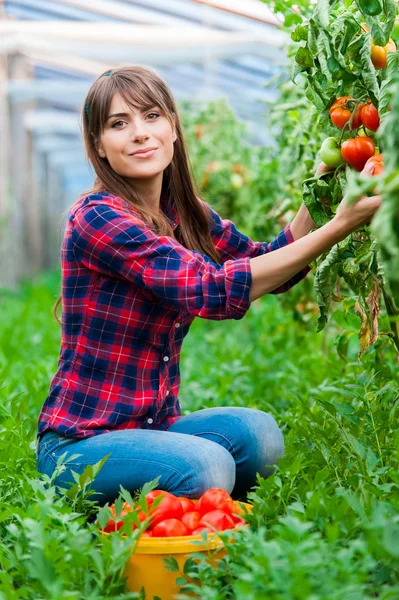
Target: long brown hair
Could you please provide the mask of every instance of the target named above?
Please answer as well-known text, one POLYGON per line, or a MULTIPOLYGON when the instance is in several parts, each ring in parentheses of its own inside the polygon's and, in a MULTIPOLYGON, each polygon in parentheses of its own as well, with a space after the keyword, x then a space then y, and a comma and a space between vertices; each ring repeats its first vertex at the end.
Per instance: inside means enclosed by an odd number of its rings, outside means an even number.
MULTIPOLYGON (((199 193, 186 147, 181 124, 173 96, 166 83, 151 69, 140 65, 118 67, 102 74, 92 85, 88 92, 82 109, 83 135, 87 159, 94 169, 96 176, 93 187, 82 195, 101 191, 105 191, 122 198, 131 203, 139 213, 142 219, 159 235, 172 237, 188 249, 197 251, 207 255, 217 264, 221 263, 220 256, 212 241, 210 230, 211 217, 204 210, 198 197, 199 193), (179 224, 174 232, 165 214, 161 210, 157 213, 132 186, 125 177, 121 176, 112 169, 107 159, 99 156, 96 146, 107 120, 112 99, 115 93, 119 93, 129 106, 139 109, 146 109, 157 105, 162 109, 176 132, 177 138, 174 144, 174 154, 171 162, 164 171, 162 186, 162 192, 166 192, 172 199, 179 218, 179 224)), ((56 320, 61 324, 56 314, 57 308, 63 298, 60 294, 53 310, 56 320)))

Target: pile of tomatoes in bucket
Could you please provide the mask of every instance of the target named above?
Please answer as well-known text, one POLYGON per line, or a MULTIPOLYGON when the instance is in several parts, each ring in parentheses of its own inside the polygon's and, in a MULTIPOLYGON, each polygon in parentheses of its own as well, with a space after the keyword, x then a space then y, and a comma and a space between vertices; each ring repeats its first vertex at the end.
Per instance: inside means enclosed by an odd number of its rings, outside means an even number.
MULTIPOLYGON (((149 523, 141 537, 168 537, 200 535, 202 531, 217 532, 234 529, 245 525, 245 520, 238 516, 245 512, 231 497, 225 490, 218 488, 210 488, 197 500, 193 500, 183 497, 179 497, 162 490, 154 490, 145 495, 148 510, 147 514, 139 504, 133 509, 127 502, 122 503, 121 520, 117 520, 115 506, 109 506, 112 516, 102 531, 109 533, 118 530, 124 525, 123 516, 134 510, 141 524, 149 517, 149 523)), ((137 530, 138 526, 134 524, 133 528, 137 530)))

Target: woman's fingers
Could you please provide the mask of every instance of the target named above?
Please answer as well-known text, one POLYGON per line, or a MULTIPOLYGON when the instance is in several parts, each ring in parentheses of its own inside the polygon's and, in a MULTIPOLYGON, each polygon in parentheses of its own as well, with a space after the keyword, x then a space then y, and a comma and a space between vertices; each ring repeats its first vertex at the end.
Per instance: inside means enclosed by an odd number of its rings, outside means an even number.
POLYGON ((318 166, 316 171, 315 176, 316 177, 323 174, 334 171, 335 169, 334 167, 330 167, 325 164, 324 162, 320 162, 318 166))

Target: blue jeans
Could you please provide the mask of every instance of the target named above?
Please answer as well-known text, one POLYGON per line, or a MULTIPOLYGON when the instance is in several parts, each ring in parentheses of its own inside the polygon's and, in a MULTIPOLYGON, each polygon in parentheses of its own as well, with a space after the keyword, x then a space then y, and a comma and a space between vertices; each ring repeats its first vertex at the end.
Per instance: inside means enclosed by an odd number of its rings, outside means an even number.
POLYGON ((256 483, 256 472, 265 478, 273 472, 272 466, 284 454, 284 442, 282 433, 271 415, 256 409, 236 407, 219 407, 200 410, 179 418, 167 431, 151 430, 118 430, 83 439, 66 438, 52 431, 45 433, 37 447, 37 470, 52 477, 58 457, 66 452, 68 456, 80 453, 55 480, 55 484, 68 489, 73 481, 71 470, 81 474, 88 464, 94 464, 106 455, 111 453, 92 484, 93 493, 90 499, 95 500, 101 505, 114 502, 120 491, 120 485, 131 492, 142 487, 147 482, 160 476, 157 488, 190 498, 199 498, 203 492, 212 487, 224 488, 235 499, 245 499, 245 495, 256 483))

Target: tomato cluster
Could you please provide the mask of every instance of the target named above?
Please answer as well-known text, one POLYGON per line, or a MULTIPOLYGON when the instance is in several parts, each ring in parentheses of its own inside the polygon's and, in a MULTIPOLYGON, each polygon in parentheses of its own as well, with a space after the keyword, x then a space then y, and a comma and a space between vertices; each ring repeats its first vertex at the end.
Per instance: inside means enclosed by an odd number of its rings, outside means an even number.
POLYGON ((340 139, 333 137, 327 138, 323 143, 320 150, 320 158, 326 165, 332 168, 336 168, 345 162, 350 166, 358 171, 362 171, 367 161, 376 154, 376 148, 373 139, 369 136, 378 130, 380 123, 380 119, 378 111, 369 99, 366 103, 357 103, 354 99, 349 96, 344 96, 335 100, 330 108, 330 117, 333 124, 340 129, 345 129, 350 131, 359 130, 356 137, 349 138, 340 145, 340 139))
MULTIPOLYGON (((196 501, 183 497, 178 497, 166 491, 160 490, 154 490, 145 495, 149 512, 149 524, 141 537, 162 537, 199 535, 203 531, 211 532, 228 530, 244 525, 245 521, 239 516, 243 511, 225 490, 218 488, 210 488, 196 501), (153 502, 158 497, 162 498, 156 508, 152 509, 153 502)), ((120 529, 124 523, 122 519, 116 523, 115 505, 110 505, 112 516, 102 531, 111 532, 120 529)), ((138 504, 135 508, 140 522, 144 521, 147 515, 138 504)), ((126 502, 122 506, 121 518, 134 509, 126 502)), ((133 528, 138 528, 134 523, 133 528)))
POLYGON ((347 129, 354 130, 358 129, 362 125, 375 133, 379 128, 380 122, 378 111, 369 99, 366 103, 359 103, 356 108, 356 103, 354 99, 348 96, 344 96, 335 100, 330 109, 330 117, 332 122, 337 128, 342 129, 347 125, 347 129), (352 119, 351 121, 352 113, 354 113, 352 119))

